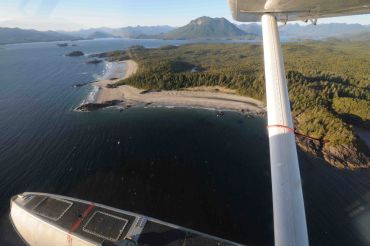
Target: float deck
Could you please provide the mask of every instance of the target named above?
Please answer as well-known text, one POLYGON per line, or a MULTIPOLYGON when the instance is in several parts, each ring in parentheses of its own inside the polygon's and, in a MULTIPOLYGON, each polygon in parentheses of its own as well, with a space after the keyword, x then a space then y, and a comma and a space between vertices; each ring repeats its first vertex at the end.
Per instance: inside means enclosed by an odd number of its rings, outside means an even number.
POLYGON ((226 246, 239 244, 192 230, 142 215, 126 211, 113 208, 103 205, 77 199, 57 195, 41 193, 25 193, 15 196, 11 200, 11 217, 13 224, 20 235, 28 244, 32 245, 37 236, 39 242, 42 240, 50 240, 67 245, 115 245, 122 240, 129 239, 135 241, 137 245, 156 246, 168 245, 175 246, 179 245, 183 246, 192 245, 213 245, 226 246), (49 227, 55 235, 51 239, 47 239, 48 235, 43 235, 43 233, 50 234, 49 227))

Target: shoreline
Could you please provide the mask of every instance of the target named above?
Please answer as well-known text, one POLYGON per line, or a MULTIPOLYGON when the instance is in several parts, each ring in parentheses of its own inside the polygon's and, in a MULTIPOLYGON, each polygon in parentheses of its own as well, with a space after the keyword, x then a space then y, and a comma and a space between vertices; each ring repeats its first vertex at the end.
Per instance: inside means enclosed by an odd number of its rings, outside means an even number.
MULTIPOLYGON (((74 110, 81 112, 87 112, 110 107, 116 107, 120 112, 126 109, 138 107, 145 108, 191 108, 216 111, 217 116, 223 116, 225 111, 232 111, 244 115, 249 118, 260 117, 266 117, 266 109, 262 102, 248 97, 236 95, 236 90, 217 86, 207 87, 206 86, 185 88, 181 90, 143 90, 127 85, 123 85, 112 88, 106 88, 107 85, 132 76, 137 70, 138 66, 132 59, 114 64, 126 63, 126 72, 121 78, 105 79, 92 83, 98 90, 96 97, 92 102, 80 106, 74 110)), ((332 147, 329 145, 322 146, 322 143, 312 142, 304 138, 296 137, 297 145, 305 152, 311 155, 324 160, 335 168, 352 170, 357 169, 368 168, 369 164, 366 161, 366 157, 362 154, 357 154, 358 150, 352 146, 340 146, 332 147), (354 157, 351 161, 347 159, 350 156, 354 157)), ((110 76, 115 76, 113 71, 110 76)))
MULTIPOLYGON (((248 97, 236 95, 236 90, 221 87, 217 86, 213 87, 199 87, 185 88, 182 90, 143 90, 127 85, 122 85, 115 88, 107 88, 107 84, 113 84, 119 81, 127 78, 133 75, 137 71, 138 67, 137 63, 132 60, 117 62, 113 64, 125 64, 125 69, 124 76, 116 77, 114 71, 108 71, 110 78, 106 78, 91 84, 97 88, 95 98, 88 100, 84 100, 84 103, 75 109, 78 111, 91 111, 103 108, 115 106, 121 109, 125 109, 133 107, 148 107, 153 108, 157 107, 178 108, 193 108, 220 111, 231 111, 257 115, 264 115, 266 111, 262 102, 248 97)), ((116 69, 116 74, 120 72, 116 69)))
POLYGON ((91 103, 103 103, 107 101, 117 100, 121 100, 125 97, 119 89, 119 87, 115 88, 107 88, 107 85, 116 83, 121 80, 125 79, 133 75, 137 71, 138 67, 137 63, 132 60, 125 60, 127 61, 113 62, 109 63, 111 66, 106 73, 110 76, 103 75, 107 78, 102 79, 97 82, 93 83, 93 86, 97 86, 99 88, 95 98, 91 103), (124 63, 125 67, 124 71, 120 69, 114 69, 114 65, 119 65, 124 63), (122 77, 122 72, 124 73, 122 77))

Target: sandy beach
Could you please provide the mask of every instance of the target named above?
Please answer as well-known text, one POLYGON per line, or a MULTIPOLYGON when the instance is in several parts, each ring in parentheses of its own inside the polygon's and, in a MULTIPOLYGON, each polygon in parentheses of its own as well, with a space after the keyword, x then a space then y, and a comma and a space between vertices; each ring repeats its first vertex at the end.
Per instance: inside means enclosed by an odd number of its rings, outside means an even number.
POLYGON ((116 88, 107 88, 107 84, 112 84, 122 79, 127 78, 136 72, 138 68, 137 63, 131 60, 121 62, 126 64, 126 71, 124 77, 112 80, 111 79, 107 79, 96 82, 94 85, 99 87, 99 91, 95 103, 102 103, 115 100, 122 100, 124 105, 129 106, 169 107, 187 107, 202 108, 220 110, 247 111, 245 112, 261 113, 265 112, 263 103, 254 99, 237 95, 235 90, 219 87, 201 87, 189 88, 182 90, 172 91, 154 91, 145 91, 127 85, 123 85, 116 88))
MULTIPOLYGON (((125 94, 124 96, 124 92, 121 87, 115 88, 107 88, 106 86, 109 84, 113 84, 121 80, 129 77, 137 71, 138 66, 136 62, 132 60, 126 60, 128 61, 116 62, 119 63, 125 63, 125 71, 126 69, 124 76, 116 79, 107 79, 101 80, 95 83, 94 84, 94 85, 99 87, 99 91, 97 95, 95 103, 102 103, 106 101, 119 100, 124 100, 125 94)), ((115 78, 114 74, 110 76, 115 78)))

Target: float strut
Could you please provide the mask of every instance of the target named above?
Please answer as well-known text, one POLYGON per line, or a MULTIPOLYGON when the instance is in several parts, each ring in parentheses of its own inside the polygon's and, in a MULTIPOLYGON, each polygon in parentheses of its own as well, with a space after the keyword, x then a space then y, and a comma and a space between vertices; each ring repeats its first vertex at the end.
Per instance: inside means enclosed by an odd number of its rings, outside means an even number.
POLYGON ((300 175, 294 132, 288 92, 284 64, 276 19, 274 15, 265 13, 262 17, 263 43, 265 71, 268 123, 268 127, 270 154, 273 204, 275 246, 308 246, 308 239, 305 212, 300 175))

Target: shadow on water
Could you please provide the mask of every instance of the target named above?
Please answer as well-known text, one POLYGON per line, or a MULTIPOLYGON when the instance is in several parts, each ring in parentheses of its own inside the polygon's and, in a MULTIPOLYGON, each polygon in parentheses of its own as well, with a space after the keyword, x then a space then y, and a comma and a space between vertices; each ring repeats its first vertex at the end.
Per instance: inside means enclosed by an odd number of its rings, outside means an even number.
POLYGON ((347 170, 339 170, 329 166, 321 160, 315 160, 311 157, 303 153, 300 153, 301 173, 302 177, 309 236, 311 245, 359 245, 361 246, 370 245, 370 236, 369 232, 370 218, 370 170, 364 170, 351 171, 347 170))

